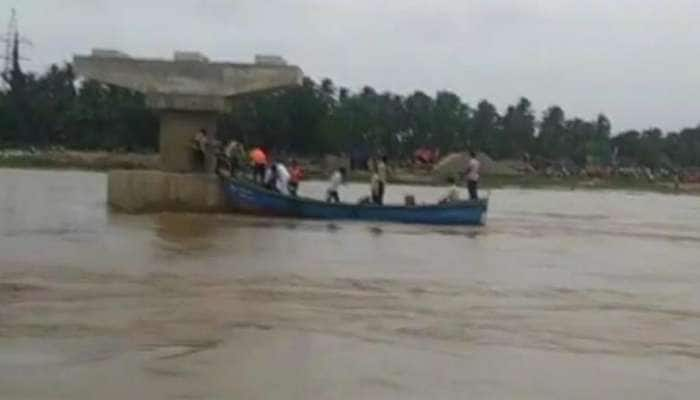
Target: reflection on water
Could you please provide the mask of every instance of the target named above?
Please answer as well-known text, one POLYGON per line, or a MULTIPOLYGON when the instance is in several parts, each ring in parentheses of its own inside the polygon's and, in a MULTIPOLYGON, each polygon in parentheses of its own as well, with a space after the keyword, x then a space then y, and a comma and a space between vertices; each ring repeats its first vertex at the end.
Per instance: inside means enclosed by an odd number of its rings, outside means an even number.
MULTIPOLYGON (((63 398, 302 398, 691 398, 700 388, 700 279, 697 245, 700 240, 700 211, 696 197, 616 192, 494 190, 487 227, 478 228, 270 219, 234 215, 158 214, 136 216, 110 213, 105 207, 105 176, 94 173, 0 170, 0 355, 0 398, 63 398)), ((409 192, 422 201, 434 201, 442 192, 434 188, 392 186, 389 193, 396 202, 409 192)), ((341 194, 349 199, 362 196, 365 185, 349 185, 341 194)), ((310 182, 302 188, 307 195, 323 194, 324 184, 310 182)))

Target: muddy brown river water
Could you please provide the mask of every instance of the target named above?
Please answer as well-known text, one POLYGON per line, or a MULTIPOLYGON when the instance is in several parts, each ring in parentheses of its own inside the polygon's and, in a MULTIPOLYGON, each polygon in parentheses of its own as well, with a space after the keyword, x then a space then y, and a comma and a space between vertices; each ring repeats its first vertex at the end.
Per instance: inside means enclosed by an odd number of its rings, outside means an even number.
MULTIPOLYGON (((0 399, 603 399, 690 399, 700 392, 700 197, 606 191, 493 190, 488 225, 482 228, 451 228, 369 223, 280 220, 228 215, 161 214, 136 216, 111 213, 105 205, 106 176, 97 172, 0 170, 0 399)), ((440 189, 392 186, 389 190, 395 200, 410 192, 425 201, 439 197, 440 189)), ((366 187, 351 185, 341 195, 357 199, 366 187)), ((306 183, 305 192, 319 194, 323 184, 306 183)))

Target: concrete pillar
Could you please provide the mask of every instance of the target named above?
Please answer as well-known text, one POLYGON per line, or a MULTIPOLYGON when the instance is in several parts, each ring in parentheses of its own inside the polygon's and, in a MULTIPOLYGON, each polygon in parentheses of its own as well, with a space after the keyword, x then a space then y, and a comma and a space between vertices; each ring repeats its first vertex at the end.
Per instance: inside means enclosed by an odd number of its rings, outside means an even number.
POLYGON ((215 175, 189 172, 213 172, 214 158, 208 157, 203 168, 195 162, 192 140, 200 129, 205 128, 211 139, 215 137, 217 116, 226 110, 231 99, 241 95, 302 85, 303 73, 299 67, 288 65, 279 57, 258 57, 254 64, 219 62, 209 62, 207 58, 195 53, 176 53, 173 60, 137 59, 116 51, 93 51, 92 55, 74 57, 74 68, 80 76, 144 93, 147 107, 159 111, 160 121, 159 144, 162 171, 111 171, 108 180, 108 202, 116 209, 134 212, 167 211, 205 211, 216 212, 229 211, 219 179, 215 175))
POLYGON ((202 174, 190 174, 176 173, 152 170, 111 170, 108 175, 107 195, 108 203, 116 210, 135 213, 146 212, 180 211, 193 212, 223 212, 230 211, 229 205, 221 188, 221 184, 217 176, 202 174))
MULTIPOLYGON (((217 113, 203 111, 195 112, 179 111, 161 111, 160 118, 159 151, 163 170, 171 172, 185 172, 210 170, 211 166, 204 168, 196 162, 192 145, 192 140, 198 131, 202 128, 206 130, 210 138, 213 138, 216 130, 217 113)), ((209 166, 212 161, 208 161, 209 166)))
MULTIPOLYGON (((88 56, 74 56, 74 67, 79 74, 91 79, 145 93, 147 106, 160 112, 160 149, 162 166, 165 171, 174 172, 203 171, 196 165, 191 140, 202 127, 214 138, 217 115, 225 111, 230 99, 241 95, 301 85, 303 74, 299 67, 288 65, 280 57, 258 57, 255 64, 211 62, 199 53, 177 52, 173 60, 137 59, 120 52, 99 50, 88 56)), ((213 172, 213 160, 208 158, 206 172, 213 172)))

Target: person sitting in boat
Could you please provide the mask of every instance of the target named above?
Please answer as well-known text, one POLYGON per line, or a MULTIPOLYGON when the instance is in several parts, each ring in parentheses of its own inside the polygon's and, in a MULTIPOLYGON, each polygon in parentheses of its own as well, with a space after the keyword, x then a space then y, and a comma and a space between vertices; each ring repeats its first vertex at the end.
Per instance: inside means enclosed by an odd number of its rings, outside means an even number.
POLYGON ((459 190, 456 184, 456 180, 452 177, 448 177, 447 181, 451 185, 447 192, 445 196, 444 196, 439 200, 439 204, 446 204, 456 202, 460 200, 459 194, 459 190))
POLYGON ((300 182, 303 178, 304 172, 302 168, 299 164, 295 158, 291 162, 291 167, 289 183, 289 191, 292 196, 297 196, 297 194, 300 182))
POLYGON ((369 205, 373 204, 370 196, 365 196, 358 199, 357 204, 360 205, 369 205))
POLYGON ((326 201, 336 203, 340 202, 340 199, 338 190, 341 184, 345 183, 346 173, 346 167, 341 167, 336 170, 332 173, 330 180, 330 184, 327 190, 327 194, 326 201))

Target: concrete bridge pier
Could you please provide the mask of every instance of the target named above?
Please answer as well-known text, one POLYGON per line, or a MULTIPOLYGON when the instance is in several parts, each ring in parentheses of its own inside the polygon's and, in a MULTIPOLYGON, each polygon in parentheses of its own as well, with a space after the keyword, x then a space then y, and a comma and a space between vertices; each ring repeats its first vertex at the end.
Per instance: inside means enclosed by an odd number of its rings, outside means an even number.
POLYGON ((159 117, 160 122, 159 145, 159 150, 162 167, 166 171, 187 173, 188 172, 209 172, 212 167, 197 165, 193 150, 191 146, 194 135, 201 129, 205 129, 210 137, 213 137, 216 131, 216 125, 218 114, 212 112, 194 111, 161 111, 159 117))
POLYGON ((204 127, 212 138, 216 131, 217 116, 229 107, 231 99, 241 95, 300 85, 303 77, 302 69, 287 64, 282 58, 273 56, 257 56, 255 64, 211 62, 199 53, 187 52, 175 52, 174 60, 136 59, 118 51, 95 49, 90 56, 74 56, 74 66, 78 74, 87 78, 145 93, 147 105, 158 112, 160 117, 159 148, 162 171, 111 171, 108 180, 108 202, 117 209, 133 212, 150 211, 223 211, 223 197, 215 177, 203 173, 196 164, 191 144, 196 133, 204 127))

